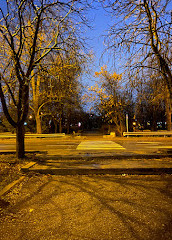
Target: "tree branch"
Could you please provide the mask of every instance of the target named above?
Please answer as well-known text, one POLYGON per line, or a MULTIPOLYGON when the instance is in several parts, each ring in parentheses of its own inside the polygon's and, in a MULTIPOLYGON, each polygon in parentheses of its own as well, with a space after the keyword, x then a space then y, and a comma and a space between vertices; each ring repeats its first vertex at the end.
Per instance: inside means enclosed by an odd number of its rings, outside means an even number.
POLYGON ((4 94, 2 89, 1 80, 1 74, 0 77, 0 96, 3 109, 5 115, 10 124, 14 127, 16 127, 16 123, 12 118, 9 113, 6 102, 4 94))

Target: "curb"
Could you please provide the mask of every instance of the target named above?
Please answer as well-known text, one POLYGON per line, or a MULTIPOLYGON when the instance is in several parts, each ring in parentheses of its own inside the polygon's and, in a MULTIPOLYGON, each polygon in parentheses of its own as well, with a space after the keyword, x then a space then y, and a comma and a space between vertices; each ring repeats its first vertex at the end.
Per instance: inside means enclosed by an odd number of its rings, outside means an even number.
POLYGON ((105 155, 103 156, 102 154, 97 156, 96 155, 70 156, 61 156, 53 158, 51 158, 52 164, 59 160, 85 160, 84 164, 78 162, 78 165, 60 166, 46 166, 46 159, 40 163, 38 162, 30 162, 25 166, 21 168, 22 171, 27 172, 47 174, 58 175, 76 175, 81 174, 79 175, 98 174, 112 174, 116 175, 127 174, 150 175, 168 174, 172 174, 172 164, 168 165, 164 165, 156 166, 152 165, 144 166, 127 166, 127 168, 124 164, 124 167, 120 166, 109 166, 105 167, 98 164, 92 164, 88 165, 89 160, 97 159, 99 158, 117 160, 126 160, 124 159, 133 160, 138 160, 145 159, 145 158, 149 160, 156 158, 156 159, 165 158, 171 156, 171 155, 154 154, 150 155, 150 154, 145 155, 141 154, 129 155, 128 154, 124 155, 105 155), (44 166, 41 165, 43 164, 44 166))
POLYGON ((20 182, 26 177, 24 176, 21 177, 17 180, 16 180, 9 184, 0 191, 0 197, 6 193, 11 190, 12 186, 13 187, 20 182))
POLYGON ((107 174, 120 175, 124 174, 139 175, 153 175, 168 174, 172 174, 172 168, 108 168, 104 169, 98 168, 60 168, 38 169, 32 169, 27 168, 23 169, 25 172, 27 171, 35 173, 47 174, 58 175, 79 175, 98 174, 107 174))
MULTIPOLYGON (((25 151, 26 154, 31 153, 43 154, 47 154, 47 151, 45 150, 40 150, 42 151, 36 150, 31 150, 29 151, 25 151)), ((4 154, 5 155, 12 154, 16 154, 16 150, 8 150, 10 151, 4 150, 0 150, 0 155, 4 154)))
POLYGON ((30 168, 36 164, 36 162, 32 162, 34 161, 30 162, 20 169, 25 172, 27 171, 31 171, 30 170, 29 168, 30 168))
POLYGON ((64 155, 48 156, 47 154, 47 158, 49 158, 57 160, 83 160, 83 159, 85 160, 102 158, 107 159, 112 158, 121 160, 122 159, 145 159, 143 158, 150 159, 157 158, 157 159, 161 158, 165 158, 167 157, 172 158, 172 154, 171 153, 169 154, 135 154, 131 153, 127 154, 113 154, 109 155, 105 154, 98 154, 100 155, 93 154, 89 153, 91 154, 74 155, 64 155))

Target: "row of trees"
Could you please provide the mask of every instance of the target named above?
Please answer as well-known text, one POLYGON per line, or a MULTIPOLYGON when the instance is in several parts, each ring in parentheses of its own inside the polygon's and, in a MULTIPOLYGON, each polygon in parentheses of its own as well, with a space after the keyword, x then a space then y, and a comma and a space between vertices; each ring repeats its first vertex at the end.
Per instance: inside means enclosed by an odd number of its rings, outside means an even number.
POLYGON ((161 119, 161 122, 167 122, 167 129, 171 131, 171 115, 172 93, 172 67, 171 63, 172 57, 172 23, 171 0, 141 0, 137 1, 131 0, 121 0, 114 1, 108 0, 102 2, 103 6, 112 16, 114 24, 110 28, 106 39, 108 47, 117 61, 122 64, 124 68, 123 78, 127 83, 124 88, 124 82, 119 84, 120 75, 109 73, 106 69, 102 69, 98 74, 100 78, 99 84, 91 90, 99 94, 98 103, 99 110, 103 116, 105 116, 107 121, 114 122, 120 134, 121 134, 125 125, 125 114, 128 113, 130 117, 135 119, 135 114, 143 128, 148 122, 152 126, 152 130, 156 129, 158 120, 161 119), (121 90, 122 86, 125 90, 121 90))
POLYGON ((66 115, 66 119, 70 120, 70 115, 72 114, 73 110, 78 111, 81 107, 80 101, 81 95, 81 85, 78 80, 79 77, 82 71, 82 62, 77 59, 75 53, 70 52, 64 55, 51 55, 51 57, 48 61, 48 66, 47 63, 39 64, 38 69, 35 69, 31 80, 30 108, 32 111, 31 113, 33 114, 36 121, 36 128, 37 133, 42 133, 41 120, 43 116, 49 116, 55 128, 55 132, 57 132, 57 125, 59 125, 59 132, 62 132, 62 123, 63 115, 66 115))
POLYGON ((137 80, 126 82, 125 80, 126 76, 121 74, 117 74, 113 72, 108 71, 107 66, 103 66, 100 72, 96 72, 95 75, 99 79, 96 85, 90 88, 90 98, 91 102, 94 102, 94 110, 102 119, 102 124, 105 123, 112 126, 115 126, 115 132, 122 137, 122 133, 126 130, 126 117, 130 118, 129 119, 129 131, 133 131, 137 128, 138 130, 149 129, 155 131, 159 128, 164 129, 171 130, 171 112, 169 98, 170 100, 168 89, 164 85, 159 75, 152 74, 152 72, 146 72, 145 76, 143 71, 141 78, 137 76, 137 80), (157 125, 158 121, 160 126, 157 125))
MULTIPOLYGON (((69 134, 71 122, 71 115, 81 111, 81 105, 80 103, 82 86, 79 82, 79 77, 82 71, 83 62, 77 60, 76 56, 72 56, 72 53, 68 54, 58 55, 51 54, 50 58, 45 61, 40 63, 33 71, 31 77, 30 97, 29 106, 29 114, 26 120, 25 124, 27 124, 26 129, 32 132, 42 133, 42 126, 45 133, 50 131, 57 132, 62 132, 62 122, 64 121, 64 117, 67 121, 67 131, 69 134)), ((12 127, 10 127, 5 117, 2 116, 2 123, 4 127, 8 130, 14 131, 12 127)), ((9 98, 8 103, 12 115, 15 116, 15 107, 13 103, 11 98, 9 98)))

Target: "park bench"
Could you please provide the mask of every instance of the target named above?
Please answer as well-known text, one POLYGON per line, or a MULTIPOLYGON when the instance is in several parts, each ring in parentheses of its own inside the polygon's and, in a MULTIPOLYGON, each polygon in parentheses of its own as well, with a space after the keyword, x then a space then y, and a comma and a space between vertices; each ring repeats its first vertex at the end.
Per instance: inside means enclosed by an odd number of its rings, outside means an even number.
POLYGON ((131 136, 136 136, 134 137, 139 136, 144 136, 148 137, 153 136, 164 136, 164 137, 168 136, 172 136, 172 131, 140 131, 138 132, 123 132, 123 136, 128 136, 126 137, 131 136))

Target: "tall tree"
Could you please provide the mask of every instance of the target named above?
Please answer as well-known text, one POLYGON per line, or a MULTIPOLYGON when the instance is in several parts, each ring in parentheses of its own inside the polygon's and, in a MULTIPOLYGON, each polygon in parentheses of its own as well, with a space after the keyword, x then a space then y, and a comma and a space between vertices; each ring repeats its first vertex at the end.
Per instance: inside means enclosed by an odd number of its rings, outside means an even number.
POLYGON ((132 108, 132 103, 130 98, 126 90, 125 92, 122 86, 122 75, 115 73, 116 72, 111 73, 108 71, 106 66, 103 66, 100 72, 95 72, 95 76, 99 78, 99 83, 95 86, 91 87, 95 101, 96 106, 104 119, 106 123, 107 122, 114 125, 116 129, 117 134, 121 136, 122 136, 122 134, 125 129, 125 117, 126 113, 130 113, 132 108))
POLYGON ((51 75, 52 79, 52 83, 53 91, 55 91, 55 96, 59 99, 60 97, 60 101, 56 101, 56 108, 49 108, 50 110, 53 109, 58 113, 58 117, 54 113, 52 116, 52 120, 53 120, 56 127, 57 123, 58 120, 59 124, 59 131, 62 132, 62 118, 65 113, 68 127, 68 133, 69 131, 70 119, 71 117, 72 109, 75 108, 75 110, 79 109, 81 105, 80 102, 81 87, 81 83, 79 81, 80 74, 82 73, 83 65, 84 63, 81 54, 79 59, 76 53, 77 52, 71 51, 64 56, 60 58, 56 58, 55 61, 50 70, 51 75))
POLYGON ((150 121, 151 123, 151 128, 152 130, 156 130, 157 126, 157 122, 161 122, 162 120, 166 119, 167 126, 167 130, 171 130, 171 106, 170 101, 169 92, 166 85, 164 85, 164 82, 161 76, 158 72, 154 70, 151 63, 150 64, 151 68, 147 69, 143 68, 140 72, 135 78, 134 85, 136 92, 137 97, 136 98, 136 105, 137 119, 139 114, 140 121, 143 123, 150 121))
MULTIPOLYGON (((157 129, 157 122, 160 122, 165 123, 165 111, 166 103, 165 105, 166 95, 166 90, 163 84, 163 81, 160 80, 158 75, 152 73, 147 74, 149 73, 140 76, 141 79, 138 82, 136 88, 137 93, 135 103, 136 101, 135 108, 135 113, 137 120, 138 124, 140 124, 142 128, 143 129, 149 128, 154 131, 158 130, 157 129)), ((171 120, 169 124, 167 120, 167 126, 168 124, 170 129, 171 120)))
POLYGON ((24 123, 28 114, 29 104, 29 93, 31 74, 33 70, 52 50, 61 51, 63 50, 63 44, 73 44, 74 29, 74 24, 79 22, 83 21, 84 17, 81 13, 83 9, 82 7, 88 1, 70 0, 66 1, 46 0, 6 0, 4 5, 0 9, 0 41, 3 46, 0 58, 2 68, 0 74, 0 96, 4 113, 5 113, 7 119, 12 126, 16 128, 16 153, 18 158, 23 158, 25 153, 24 142, 24 123), (4 85, 7 85, 8 93, 10 95, 16 110, 15 119, 10 115, 8 108, 8 101, 3 90, 4 85), (8 69, 10 65, 14 70, 14 77, 10 77, 8 69), (41 34, 45 36, 41 45, 39 45, 41 34), (73 17, 73 22, 70 17, 77 14, 78 18, 78 22, 73 17), (15 83, 15 92, 12 91, 15 83), (65 27, 64 22, 68 22, 65 27))
MULTIPOLYGON (((65 105, 66 110, 71 108, 74 104, 76 109, 78 104, 77 99, 79 95, 80 89, 79 90, 80 83, 78 82, 78 78, 82 72, 82 68, 84 56, 80 55, 78 60, 77 51, 76 52, 77 46, 72 46, 75 48, 67 51, 63 53, 56 55, 52 54, 45 62, 41 64, 33 76, 31 83, 31 96, 30 107, 33 111, 36 121, 37 133, 41 133, 41 114, 51 116, 54 123, 56 127, 58 121, 61 127, 62 118, 62 112, 65 105), (48 64, 46 63, 48 59, 48 64)), ((62 129, 60 126, 60 132, 62 129)))
POLYGON ((157 63, 156 69, 162 77, 164 82, 168 89, 170 96, 172 101, 172 87, 171 50, 172 44, 171 40, 172 34, 172 20, 170 4, 172 3, 171 0, 142 0, 138 1, 132 0, 117 0, 113 1, 109 0, 104 2, 108 3, 106 7, 110 9, 114 19, 114 24, 111 28, 109 32, 109 47, 113 47, 115 51, 120 47, 123 55, 126 50, 125 56, 128 60, 128 66, 133 66, 133 69, 143 67, 150 68, 148 59, 152 58, 156 59, 157 63))

